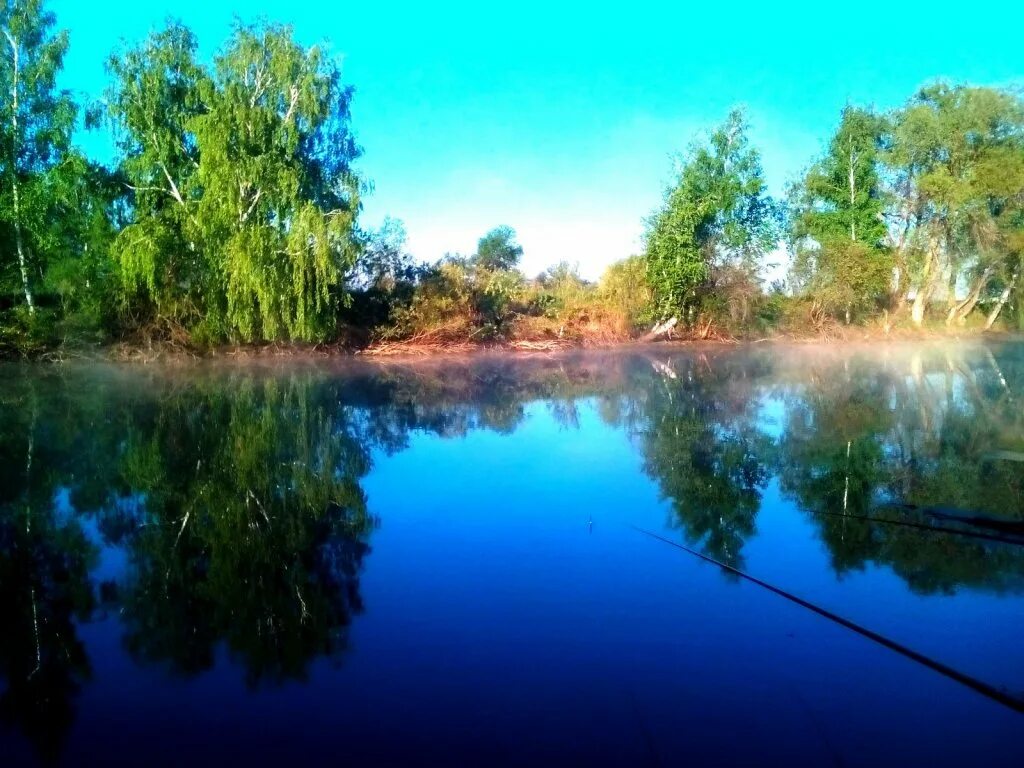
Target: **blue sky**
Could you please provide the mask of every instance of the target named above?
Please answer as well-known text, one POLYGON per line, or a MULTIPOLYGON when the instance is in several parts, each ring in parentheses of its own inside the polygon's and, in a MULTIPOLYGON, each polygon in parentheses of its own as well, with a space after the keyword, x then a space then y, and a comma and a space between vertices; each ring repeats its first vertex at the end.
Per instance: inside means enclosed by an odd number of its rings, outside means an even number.
MULTIPOLYGON (((1024 3, 999 0, 980 6, 943 2, 863 2, 855 4, 696 3, 557 3, 461 4, 221 0, 123 1, 50 0, 60 24, 72 34, 63 85, 97 98, 106 82, 102 63, 120 40, 137 41, 171 14, 194 28, 207 57, 222 44, 236 15, 247 21, 261 17, 291 23, 304 44, 326 40, 342 59, 346 80, 355 86, 354 129, 365 153, 358 166, 376 188, 365 204, 365 222, 373 225, 389 214, 405 221, 413 253, 433 261, 447 251, 472 252, 477 238, 490 227, 506 223, 516 228, 525 250, 523 268, 530 275, 562 259, 578 263, 584 274, 595 278, 608 263, 639 250, 644 217, 657 205, 671 170, 671 156, 723 118, 732 104, 746 105, 771 189, 777 194, 820 151, 845 102, 872 103, 883 110, 900 104, 918 85, 938 77, 978 84, 1024 83, 1024 3)), ((110 154, 105 136, 82 140, 97 158, 110 154)))

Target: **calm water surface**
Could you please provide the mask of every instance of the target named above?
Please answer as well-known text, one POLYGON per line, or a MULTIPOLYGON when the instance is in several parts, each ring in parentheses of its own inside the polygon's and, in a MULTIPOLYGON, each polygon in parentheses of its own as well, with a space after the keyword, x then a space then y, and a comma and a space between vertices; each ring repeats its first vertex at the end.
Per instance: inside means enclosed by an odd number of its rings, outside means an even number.
POLYGON ((375 765, 613 764, 1024 765, 1024 664, 1024 540, 1012 523, 1024 520, 1024 344, 985 345, 677 351, 665 347, 535 358, 373 364, 348 361, 173 368, 6 365, 0 372, 0 763, 21 764, 304 763, 375 765), (648 531, 780 588, 979 682, 982 692, 644 532, 648 531), (962 521, 982 515, 1011 525, 962 521))

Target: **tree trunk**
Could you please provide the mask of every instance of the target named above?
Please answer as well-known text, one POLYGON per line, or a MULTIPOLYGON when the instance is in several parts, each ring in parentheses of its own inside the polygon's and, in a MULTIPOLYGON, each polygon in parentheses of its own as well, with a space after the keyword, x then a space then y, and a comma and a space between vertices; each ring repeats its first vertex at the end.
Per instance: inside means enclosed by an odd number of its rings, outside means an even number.
POLYGON ((986 331, 991 329, 1008 299, 1018 277, 1018 273, 1014 272, 1001 294, 995 306, 988 316, 984 328, 986 331))
POLYGON ((854 207, 856 198, 856 192, 854 166, 856 160, 856 156, 851 146, 849 155, 848 170, 848 181, 850 201, 850 233, 851 241, 856 242, 857 238, 854 207))
POLYGON ((671 331, 676 325, 679 320, 675 317, 671 318, 671 319, 655 325, 650 332, 641 338, 641 342, 650 342, 671 331))
POLYGON ((945 285, 946 295, 947 313, 952 312, 958 304, 956 297, 957 272, 954 268, 952 264, 947 266, 948 272, 943 274, 943 280, 945 285))
POLYGON ((894 312, 898 314, 903 311, 908 303, 909 277, 905 256, 901 249, 897 249, 894 255, 895 265, 891 283, 890 304, 894 312))
POLYGON ((936 263, 936 248, 934 239, 932 239, 926 258, 920 286, 917 291, 912 306, 911 317, 915 326, 920 327, 923 323, 926 307, 935 289, 935 281, 933 273, 936 263))
POLYGON ((978 279, 965 298, 962 302, 956 303, 950 308, 946 321, 947 326, 951 325, 955 320, 962 324, 977 304, 994 271, 992 268, 987 268, 978 279))
POLYGON ((11 150, 9 170, 11 176, 13 207, 13 222, 15 234, 15 241, 24 293, 30 314, 34 314, 34 301, 29 282, 28 269, 21 224, 20 201, 18 178, 19 124, 18 114, 19 110, 20 68, 18 42, 7 29, 3 31, 11 50, 12 65, 11 114, 11 150))
POLYGON ((925 281, 918 290, 913 301, 911 312, 911 319, 915 326, 920 327, 923 323, 925 310, 932 291, 931 281, 925 281))

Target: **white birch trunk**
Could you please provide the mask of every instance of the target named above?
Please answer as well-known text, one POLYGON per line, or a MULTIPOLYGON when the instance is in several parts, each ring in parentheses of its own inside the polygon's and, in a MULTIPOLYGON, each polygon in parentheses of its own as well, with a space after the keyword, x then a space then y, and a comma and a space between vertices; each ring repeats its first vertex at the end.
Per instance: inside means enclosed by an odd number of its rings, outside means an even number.
POLYGON ((3 33, 11 49, 12 68, 11 111, 11 125, 12 129, 10 165, 9 170, 11 178, 13 205, 13 220, 15 235, 15 242, 24 294, 30 314, 34 314, 34 302, 29 281, 28 269, 21 224, 20 197, 18 178, 19 128, 19 115, 20 63, 18 42, 7 29, 3 33))
POLYGON ((984 327, 985 330, 990 330, 998 317, 1002 309, 1007 302, 1009 297, 1018 277, 1018 273, 1016 271, 1002 292, 995 306, 987 318, 984 327))

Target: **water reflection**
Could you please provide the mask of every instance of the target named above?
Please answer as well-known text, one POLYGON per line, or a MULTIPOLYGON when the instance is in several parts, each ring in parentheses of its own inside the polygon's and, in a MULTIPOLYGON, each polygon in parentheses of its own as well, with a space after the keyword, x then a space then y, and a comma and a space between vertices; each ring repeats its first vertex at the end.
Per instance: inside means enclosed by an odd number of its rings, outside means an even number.
POLYGON ((2 717, 29 736, 44 758, 56 758, 74 717, 76 693, 90 678, 90 662, 79 629, 98 612, 117 616, 125 647, 137 665, 162 665, 175 675, 194 676, 212 668, 222 647, 254 687, 305 679, 315 659, 343 660, 351 621, 361 612, 360 571, 371 547, 374 519, 361 486, 376 457, 402 453, 418 433, 456 440, 481 429, 513 437, 537 400, 569 436, 581 423, 581 403, 591 403, 607 427, 630 435, 643 471, 657 486, 671 511, 667 526, 715 560, 741 568, 771 483, 814 523, 837 576, 880 563, 919 594, 949 593, 965 588, 1007 593, 1024 587, 1024 547, 868 520, 881 517, 932 524, 934 507, 1024 521, 1024 346, 892 348, 885 353, 787 350, 606 353, 519 360, 499 359, 276 370, 205 367, 177 372, 84 366, 62 369, 10 366, 0 370, 0 574, 2 717), (109 553, 120 553, 117 568, 99 567, 109 553))
POLYGON ((99 525, 108 543, 125 545, 130 557, 129 577, 118 586, 128 649, 141 661, 167 661, 177 670, 191 674, 209 668, 220 641, 242 662, 250 683, 303 677, 309 660, 318 655, 336 656, 344 650, 346 626, 361 609, 358 588, 359 565, 366 551, 369 520, 359 480, 368 470, 369 456, 346 422, 344 413, 319 396, 308 380, 231 381, 228 386, 204 386, 170 394, 153 407, 127 415, 115 482, 121 493, 106 506, 99 525))
POLYGON ((780 485, 817 522, 838 574, 873 562, 887 564, 917 592, 952 592, 964 586, 998 590, 1020 587, 1024 566, 1024 548, 926 530, 934 521, 923 509, 934 506, 970 515, 983 514, 1024 521, 1024 474, 1019 463, 989 458, 996 450, 1019 450, 1024 432, 1020 407, 1014 402, 1013 391, 1024 392, 1019 355, 1009 355, 1000 365, 988 349, 965 355, 948 349, 915 355, 880 366, 865 359, 813 365, 806 371, 810 383, 788 388, 785 429, 778 446, 780 485), (863 520, 867 517, 885 517, 922 526, 893 525, 863 520))
POLYGON ((766 358, 726 356, 712 363, 704 355, 651 365, 655 379, 644 400, 641 445, 645 472, 656 479, 664 496, 671 501, 675 517, 671 524, 681 529, 687 541, 721 562, 737 567, 743 564, 742 551, 744 541, 753 535, 762 492, 769 478, 772 442, 760 427, 758 387, 770 369, 766 358))

